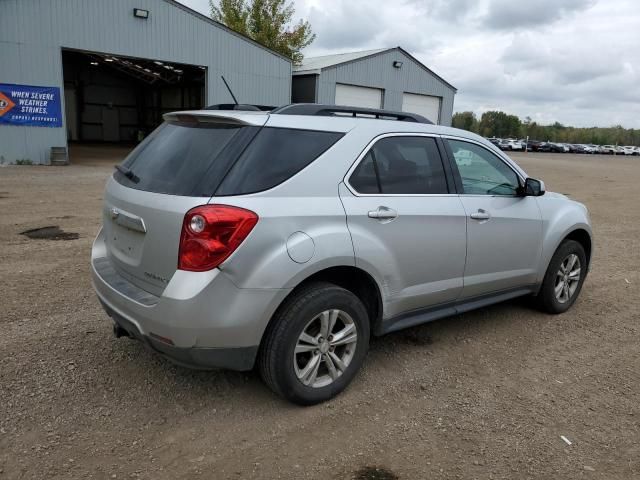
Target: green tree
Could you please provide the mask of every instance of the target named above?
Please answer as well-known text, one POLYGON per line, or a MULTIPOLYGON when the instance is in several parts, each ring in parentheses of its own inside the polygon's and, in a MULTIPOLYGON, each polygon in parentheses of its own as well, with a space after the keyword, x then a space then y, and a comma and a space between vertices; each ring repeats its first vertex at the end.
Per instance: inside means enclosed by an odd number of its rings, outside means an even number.
POLYGON ((486 137, 517 137, 520 135, 521 127, 521 121, 516 115, 509 115, 504 112, 498 111, 489 111, 482 114, 479 126, 479 133, 486 137))
POLYGON ((292 21, 295 10, 292 3, 288 3, 284 0, 210 0, 211 17, 235 31, 249 37, 259 43, 288 57, 296 64, 300 64, 303 58, 301 50, 312 43, 316 37, 308 21, 299 20, 296 24, 292 21))
POLYGON ((476 116, 474 112, 468 111, 463 112, 458 112, 453 115, 452 120, 452 125, 453 127, 477 133, 478 129, 478 121, 476 116))

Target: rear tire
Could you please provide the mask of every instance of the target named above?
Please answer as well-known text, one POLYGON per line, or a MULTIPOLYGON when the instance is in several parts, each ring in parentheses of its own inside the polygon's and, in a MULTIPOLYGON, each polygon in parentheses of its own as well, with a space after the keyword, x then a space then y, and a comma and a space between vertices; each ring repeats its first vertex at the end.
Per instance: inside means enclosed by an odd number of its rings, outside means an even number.
POLYGON ((368 350, 370 332, 368 314, 363 304, 353 293, 331 283, 317 282, 307 286, 294 293, 276 313, 263 339, 258 358, 258 367, 265 384, 274 392, 292 402, 301 405, 313 405, 333 398, 346 388, 361 367, 368 350))
POLYGON ((554 254, 547 269, 537 300, 538 305, 542 310, 552 314, 564 313, 571 307, 579 295, 587 273, 587 261, 585 251, 581 244, 573 240, 565 240, 558 248, 554 254))

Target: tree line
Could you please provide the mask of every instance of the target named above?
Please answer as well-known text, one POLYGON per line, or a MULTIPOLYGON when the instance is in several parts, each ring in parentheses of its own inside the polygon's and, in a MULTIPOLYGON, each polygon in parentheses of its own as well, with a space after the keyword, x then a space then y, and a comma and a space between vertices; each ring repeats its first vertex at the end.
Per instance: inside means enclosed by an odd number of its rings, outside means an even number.
POLYGON ((512 138, 527 138, 534 140, 578 144, 617 145, 640 145, 640 129, 626 129, 621 126, 605 127, 592 127, 582 128, 567 126, 557 122, 551 125, 541 125, 527 117, 523 120, 516 116, 500 111, 490 111, 483 113, 479 120, 473 112, 466 111, 454 113, 451 126, 479 134, 485 137, 512 138))

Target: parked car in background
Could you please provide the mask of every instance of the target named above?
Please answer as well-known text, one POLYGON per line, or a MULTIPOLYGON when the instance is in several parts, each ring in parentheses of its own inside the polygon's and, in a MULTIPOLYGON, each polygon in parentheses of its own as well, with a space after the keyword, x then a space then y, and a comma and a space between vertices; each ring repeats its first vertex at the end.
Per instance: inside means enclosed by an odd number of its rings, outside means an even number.
POLYGON ((552 142, 548 142, 543 145, 543 147, 541 144, 540 151, 546 152, 557 153, 568 153, 570 149, 566 145, 558 143, 552 142))
POLYGON ((521 151, 525 151, 527 146, 526 140, 522 139, 520 140, 514 140, 514 144, 515 144, 520 148, 516 148, 516 149, 521 151))
POLYGON ((598 145, 592 144, 589 146, 593 149, 593 153, 596 154, 603 154, 604 152, 604 151, 601 145, 598 145))
POLYGON ((550 143, 548 142, 541 142, 538 146, 537 152, 547 153, 551 151, 550 143))
POLYGON ((595 145, 588 145, 584 144, 586 145, 581 145, 583 152, 581 153, 592 154, 597 153, 597 149, 595 145))
POLYGON ((502 139, 498 145, 502 150, 511 151, 524 151, 524 146, 519 140, 511 139, 502 139))
POLYGON ((622 146, 624 147, 620 147, 622 151, 622 154, 627 155, 638 155, 638 152, 637 147, 631 146, 622 146))
POLYGON ((473 157, 470 151, 464 150, 458 150, 454 152, 454 160, 458 166, 468 166, 472 165, 472 161, 473 157))
POLYGON ((539 145, 538 150, 539 152, 554 153, 565 153, 565 152, 569 150, 567 148, 566 151, 564 147, 557 143, 551 142, 544 142, 539 145))
POLYGON ((535 140, 529 140, 527 143, 526 141, 527 151, 536 152, 537 152, 540 146, 543 142, 535 140))
POLYGON ((569 310, 579 295, 591 261, 592 235, 587 207, 563 195, 545 191, 544 182, 531 178, 503 152, 474 133, 433 125, 422 117, 401 113, 327 105, 297 104, 262 113, 257 112, 199 110, 164 115, 165 122, 132 151, 107 182, 102 211, 102 227, 93 244, 90 261, 94 288, 113 324, 116 337, 133 337, 178 364, 199 368, 224 368, 245 371, 257 368, 269 389, 293 402, 308 405, 328 400, 346 388, 365 361, 371 336, 377 336, 521 296, 532 295, 543 310, 556 314, 569 310), (327 112, 353 112, 353 116, 326 116, 327 112), (372 112, 386 120, 370 118, 372 112))
POLYGON ((606 154, 613 154, 617 153, 617 148, 613 145, 603 145, 601 148, 601 153, 606 154))
POLYGON ((570 153, 585 153, 584 146, 579 144, 567 144, 570 153))

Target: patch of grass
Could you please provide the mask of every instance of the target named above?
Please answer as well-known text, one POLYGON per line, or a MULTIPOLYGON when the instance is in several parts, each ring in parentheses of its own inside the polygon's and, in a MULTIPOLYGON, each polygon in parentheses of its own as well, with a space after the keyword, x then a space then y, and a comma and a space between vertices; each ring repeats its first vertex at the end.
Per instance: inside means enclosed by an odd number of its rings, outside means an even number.
POLYGON ((33 163, 31 159, 24 158, 26 159, 16 159, 16 165, 33 165, 33 163))

